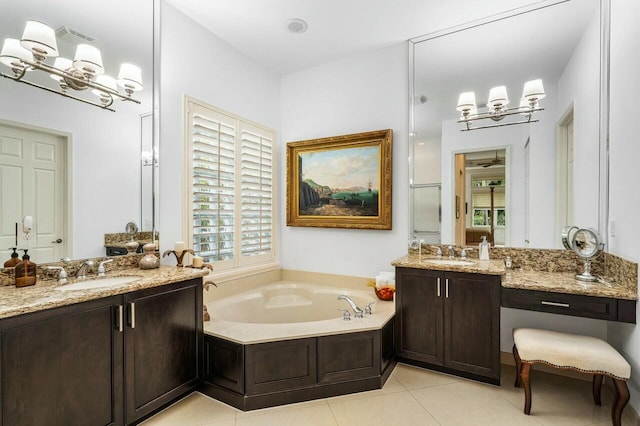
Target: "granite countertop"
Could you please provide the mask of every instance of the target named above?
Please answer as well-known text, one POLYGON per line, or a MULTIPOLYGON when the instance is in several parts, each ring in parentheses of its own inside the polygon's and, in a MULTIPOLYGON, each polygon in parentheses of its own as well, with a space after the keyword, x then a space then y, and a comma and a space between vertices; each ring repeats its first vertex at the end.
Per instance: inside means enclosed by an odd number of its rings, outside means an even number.
POLYGON ((502 287, 527 290, 532 290, 570 294, 632 300, 637 300, 638 296, 637 292, 619 285, 605 281, 592 283, 575 280, 575 273, 567 272, 549 272, 518 270, 507 270, 502 278, 502 287))
POLYGON ((602 281, 590 283, 575 280, 575 272, 549 272, 526 269, 506 269, 502 259, 496 260, 483 261, 473 258, 462 259, 458 258, 452 259, 456 261, 463 260, 471 264, 455 265, 444 263, 431 263, 435 261, 446 262, 450 258, 431 256, 420 256, 413 253, 393 261, 392 265, 398 267, 481 274, 490 275, 500 275, 502 279, 501 287, 527 290, 531 290, 620 299, 633 300, 638 300, 637 290, 623 286, 617 283, 602 281))
POLYGON ((504 262, 501 260, 494 260, 482 261, 472 258, 463 259, 458 257, 454 259, 450 259, 445 256, 438 257, 434 256, 416 255, 411 254, 398 259, 391 263, 393 266, 400 267, 422 269, 446 271, 483 274, 488 275, 503 275, 505 272, 504 262), (463 264, 455 265, 444 263, 432 263, 435 262, 447 262, 451 260, 455 262, 468 262, 468 264, 463 264))
MULTIPOLYGON (((79 281, 71 280, 66 284, 60 284, 56 281, 50 280, 40 280, 33 286, 18 288, 14 286, 0 286, 0 319, 83 302, 165 285, 207 275, 210 271, 190 268, 180 268, 169 266, 161 266, 157 269, 144 270, 137 268, 125 269, 109 272, 105 278, 123 276, 135 276, 141 278, 115 287, 63 291, 55 289, 79 281)), ((90 275, 89 280, 96 276, 90 275)))

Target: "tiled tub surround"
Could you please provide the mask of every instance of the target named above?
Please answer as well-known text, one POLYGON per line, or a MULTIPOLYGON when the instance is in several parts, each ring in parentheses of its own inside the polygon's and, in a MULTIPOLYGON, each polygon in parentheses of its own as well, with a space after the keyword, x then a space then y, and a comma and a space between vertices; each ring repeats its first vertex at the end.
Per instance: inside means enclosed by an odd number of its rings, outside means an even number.
MULTIPOLYGON (((587 283, 575 280, 575 274, 583 272, 583 260, 571 251, 555 249, 490 248, 491 261, 479 261, 477 249, 470 252, 467 260, 473 261, 474 265, 465 266, 439 265, 424 261, 429 258, 436 259, 436 246, 423 246, 421 257, 416 251, 410 251, 408 255, 394 261, 391 265, 413 268, 478 273, 492 275, 502 275, 502 287, 614 298, 630 300, 638 300, 638 264, 609 253, 604 253, 592 261, 592 273, 603 278, 603 282, 587 283), (513 268, 507 270, 504 265, 504 258, 511 256, 513 268)), ((455 247, 456 259, 460 259, 460 247, 455 247)), ((440 246, 443 253, 447 253, 447 246, 440 246)), ((447 259, 445 254, 441 259, 447 259)))
MULTIPOLYGON (((49 309, 131 292, 139 290, 161 286, 207 275, 208 270, 203 270, 188 268, 180 268, 169 266, 162 266, 157 269, 145 270, 130 267, 115 270, 107 273, 107 277, 128 276, 140 277, 138 279, 122 285, 114 287, 67 291, 59 291, 55 289, 66 284, 59 284, 56 280, 39 278, 35 286, 19 288, 10 285, 0 286, 0 319, 49 309)), ((140 256, 120 256, 132 261, 140 256)), ((95 275, 90 275, 88 279, 95 278, 95 275)), ((76 281, 72 278, 68 284, 76 281)))

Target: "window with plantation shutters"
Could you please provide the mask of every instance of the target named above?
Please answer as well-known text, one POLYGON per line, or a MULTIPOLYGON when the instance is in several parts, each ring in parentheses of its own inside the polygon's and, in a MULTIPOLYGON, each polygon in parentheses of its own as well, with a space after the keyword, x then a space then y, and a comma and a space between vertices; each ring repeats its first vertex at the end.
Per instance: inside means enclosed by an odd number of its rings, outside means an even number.
POLYGON ((274 192, 273 177, 274 173, 273 154, 274 131, 192 99, 186 98, 186 119, 188 186, 188 197, 187 208, 190 219, 188 233, 190 237, 189 244, 197 255, 203 257, 204 262, 213 264, 215 270, 236 268, 274 260, 274 192))
POLYGON ((243 256, 254 256, 269 253, 272 249, 273 210, 272 153, 272 138, 264 134, 252 126, 244 125, 241 130, 241 194, 241 229, 242 239, 241 252, 243 256))

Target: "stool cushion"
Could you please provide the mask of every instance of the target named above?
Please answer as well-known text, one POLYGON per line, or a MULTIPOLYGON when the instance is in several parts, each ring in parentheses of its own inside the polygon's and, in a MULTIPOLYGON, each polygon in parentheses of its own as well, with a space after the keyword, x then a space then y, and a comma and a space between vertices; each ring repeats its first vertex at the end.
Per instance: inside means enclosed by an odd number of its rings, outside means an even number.
POLYGON ((606 342, 598 338, 538 329, 524 328, 518 328, 513 331, 514 342, 520 358, 523 362, 534 363, 538 362, 546 363, 558 368, 571 368, 592 374, 606 374, 618 379, 626 380, 630 378, 631 368, 628 362, 611 346, 606 342))

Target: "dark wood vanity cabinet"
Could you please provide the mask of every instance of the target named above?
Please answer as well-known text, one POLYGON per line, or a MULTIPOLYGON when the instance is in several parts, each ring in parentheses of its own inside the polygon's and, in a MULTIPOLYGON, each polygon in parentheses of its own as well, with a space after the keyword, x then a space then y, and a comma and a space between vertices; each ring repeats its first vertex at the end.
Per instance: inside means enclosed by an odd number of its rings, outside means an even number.
POLYGON ((199 386, 202 375, 202 349, 203 345, 202 322, 202 291, 201 278, 174 284, 130 293, 124 296, 126 319, 124 336, 125 344, 125 369, 126 421, 128 425, 199 386))
POLYGON ((496 276, 406 268, 396 268, 396 352, 399 360, 436 369, 495 384, 500 383, 500 277, 496 276))
POLYGON ((202 279, 187 281, 5 319, 0 321, 0 375, 2 383, 0 398, 0 426, 39 425, 121 425, 135 423, 149 413, 195 388, 199 383, 201 375, 202 319, 202 279))
POLYGON ((0 337, 0 373, 2 384, 0 425, 4 426, 61 425, 122 425, 124 421, 122 382, 123 350, 124 341, 117 325, 118 310, 122 297, 118 296, 20 316, 0 321, 1 332, 0 337))

